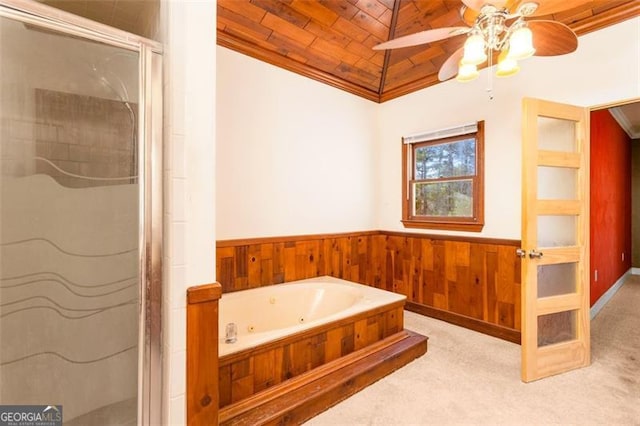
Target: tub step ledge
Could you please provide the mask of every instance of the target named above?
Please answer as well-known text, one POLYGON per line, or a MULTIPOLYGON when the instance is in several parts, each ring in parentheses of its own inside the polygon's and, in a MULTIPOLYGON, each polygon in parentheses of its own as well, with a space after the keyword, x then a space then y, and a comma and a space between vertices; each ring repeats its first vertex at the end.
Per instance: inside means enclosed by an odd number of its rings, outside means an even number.
POLYGON ((378 342, 266 390, 250 398, 228 406, 219 411, 219 425, 237 425, 300 424, 412 361, 427 352, 427 337, 408 330, 404 330, 378 342))

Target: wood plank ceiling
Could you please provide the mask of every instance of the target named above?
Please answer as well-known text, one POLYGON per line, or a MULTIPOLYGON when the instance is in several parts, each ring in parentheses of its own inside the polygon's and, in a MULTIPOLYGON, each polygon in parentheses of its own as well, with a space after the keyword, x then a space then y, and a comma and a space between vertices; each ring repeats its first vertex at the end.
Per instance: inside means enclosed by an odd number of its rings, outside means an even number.
MULTIPOLYGON (((388 51, 373 51, 372 47, 384 41, 428 29, 452 26, 465 26, 460 17, 461 0, 218 0, 217 15, 217 44, 377 102, 382 102, 438 83, 437 73, 444 60, 464 43, 464 35, 424 45, 388 51)), ((530 19, 551 19, 567 24, 579 35, 640 15, 640 2, 636 0, 616 0, 600 1, 566 0, 566 9, 553 15, 536 17, 530 19)))

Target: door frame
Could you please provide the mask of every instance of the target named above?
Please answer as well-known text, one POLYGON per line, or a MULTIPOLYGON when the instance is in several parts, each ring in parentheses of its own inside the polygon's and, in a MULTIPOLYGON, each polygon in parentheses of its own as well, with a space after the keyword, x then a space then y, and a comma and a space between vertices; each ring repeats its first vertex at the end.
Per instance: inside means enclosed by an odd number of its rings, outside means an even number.
POLYGON ((626 105, 629 104, 636 103, 640 102, 640 97, 636 97, 632 98, 626 98, 619 101, 614 101, 601 104, 598 104, 588 107, 590 112, 596 111, 604 109, 608 109, 626 105))
POLYGON ((80 38, 87 39, 139 53, 139 76, 138 153, 138 180, 140 187, 138 202, 138 216, 140 220, 138 230, 139 260, 138 353, 138 393, 137 425, 153 425, 162 423, 162 345, 161 341, 163 228, 163 149, 162 44, 158 42, 115 28, 30 0, 3 0, 0 4, 0 16, 80 38))
MULTIPOLYGON (((640 103, 640 96, 636 97, 622 99, 618 101, 614 101, 601 104, 597 104, 589 107, 589 114, 595 111, 606 110, 622 106, 635 103, 640 103)), ((599 301, 605 299, 604 303, 606 304, 619 288, 619 286, 613 293, 608 293, 614 286, 612 285, 595 304, 591 306, 590 315, 592 319, 600 310, 604 305, 597 306, 599 301)), ((593 243, 590 235, 590 245, 593 243)), ((631 252, 629 255, 631 256, 631 252)))

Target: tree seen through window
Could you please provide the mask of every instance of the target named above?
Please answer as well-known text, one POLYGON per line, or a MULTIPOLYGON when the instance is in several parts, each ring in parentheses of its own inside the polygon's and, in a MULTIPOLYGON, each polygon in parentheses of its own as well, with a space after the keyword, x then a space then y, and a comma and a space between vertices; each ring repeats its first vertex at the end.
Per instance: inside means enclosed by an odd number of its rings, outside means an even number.
POLYGON ((475 138, 469 138, 457 141, 431 145, 415 146, 415 170, 414 215, 421 216, 468 217, 473 216, 473 184, 471 180, 439 180, 449 178, 456 178, 475 175, 476 155, 475 138), (434 182, 425 182, 433 179, 439 179, 434 182))

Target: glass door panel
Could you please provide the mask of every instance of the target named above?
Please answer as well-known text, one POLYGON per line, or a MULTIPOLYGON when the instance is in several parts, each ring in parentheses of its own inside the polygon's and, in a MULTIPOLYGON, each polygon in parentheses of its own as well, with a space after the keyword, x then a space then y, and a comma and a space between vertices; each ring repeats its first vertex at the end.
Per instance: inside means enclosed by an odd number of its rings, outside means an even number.
POLYGON ((576 268, 576 263, 561 263, 559 264, 539 265, 537 274, 538 298, 542 298, 573 293, 576 291, 576 281, 577 277, 576 268))
POLYGON ((62 405, 65 424, 133 424, 137 423, 140 282, 138 153, 139 53, 83 39, 2 17, 0 21, 0 49, 2 57, 0 80, 0 404, 62 405))
POLYGON ((537 237, 538 247, 553 247, 572 246, 576 245, 576 217, 571 215, 542 215, 537 217, 537 237))
POLYGON ((542 315, 538 316, 538 347, 542 347, 574 340, 577 338, 576 331, 576 311, 563 311, 557 313, 542 315))
POLYGON ((571 120, 544 116, 537 117, 538 145, 538 150, 544 150, 566 152, 576 152, 577 147, 575 133, 575 122, 571 120))
POLYGON ((547 200, 557 200, 559 199, 572 200, 576 198, 577 186, 577 171, 571 168, 559 167, 538 166, 538 199, 547 200))

